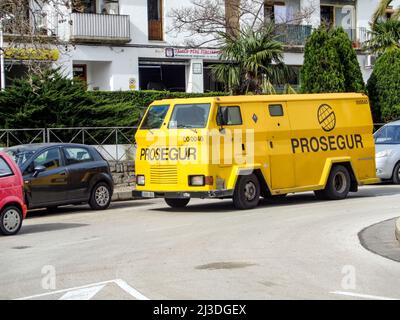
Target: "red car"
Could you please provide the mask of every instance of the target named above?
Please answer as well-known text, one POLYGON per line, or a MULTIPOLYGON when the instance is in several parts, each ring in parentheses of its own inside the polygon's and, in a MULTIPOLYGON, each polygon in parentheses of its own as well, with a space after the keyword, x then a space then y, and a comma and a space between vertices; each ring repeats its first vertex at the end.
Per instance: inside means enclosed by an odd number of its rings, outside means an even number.
POLYGON ((19 168, 7 154, 0 152, 0 234, 7 235, 15 235, 21 228, 23 219, 26 217, 27 209, 24 199, 23 179, 19 168))

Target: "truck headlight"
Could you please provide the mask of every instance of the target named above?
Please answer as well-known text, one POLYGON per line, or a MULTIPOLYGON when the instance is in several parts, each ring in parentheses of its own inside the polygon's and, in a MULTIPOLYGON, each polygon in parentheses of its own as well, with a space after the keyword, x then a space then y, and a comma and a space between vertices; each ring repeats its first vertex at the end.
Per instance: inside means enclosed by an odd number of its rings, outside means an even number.
POLYGON ((376 154, 376 158, 380 158, 387 157, 391 156, 393 151, 389 149, 387 150, 381 151, 377 153, 376 154))
POLYGON ((145 184, 145 176, 143 175, 137 175, 136 178, 136 184, 140 186, 144 186, 145 184))
POLYGON ((189 177, 189 186, 204 186, 205 184, 205 176, 203 175, 192 175, 190 176, 189 177))

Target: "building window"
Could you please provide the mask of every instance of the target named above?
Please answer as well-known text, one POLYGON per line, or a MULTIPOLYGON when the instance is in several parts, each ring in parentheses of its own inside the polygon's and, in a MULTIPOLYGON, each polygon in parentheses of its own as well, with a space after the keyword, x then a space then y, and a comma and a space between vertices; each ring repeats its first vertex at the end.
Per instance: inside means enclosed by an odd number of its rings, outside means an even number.
POLYGON ((77 0, 73 1, 73 12, 84 13, 96 13, 96 0, 77 0))
POLYGON ((217 81, 212 71, 212 65, 216 64, 214 63, 204 63, 203 67, 204 83, 204 92, 222 92, 226 89, 224 83, 217 81))
POLYGON ((320 13, 321 13, 321 24, 323 24, 330 28, 333 27, 342 27, 349 36, 351 40, 355 40, 356 35, 355 28, 355 7, 351 5, 343 6, 326 5, 322 5, 320 13))
POLYGON ((278 24, 292 23, 296 21, 294 12, 299 9, 298 8, 286 5, 286 3, 282 1, 278 1, 264 0, 264 18, 265 22, 268 22, 278 24))
POLYGON ((163 17, 162 0, 148 0, 148 24, 149 40, 155 40, 162 41, 163 39, 163 17))

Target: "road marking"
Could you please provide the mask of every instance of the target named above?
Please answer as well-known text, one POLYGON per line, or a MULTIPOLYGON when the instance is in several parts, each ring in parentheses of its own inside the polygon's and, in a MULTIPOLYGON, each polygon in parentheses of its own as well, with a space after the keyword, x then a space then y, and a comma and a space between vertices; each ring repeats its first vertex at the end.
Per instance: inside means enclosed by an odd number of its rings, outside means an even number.
POLYGON ((138 291, 127 284, 124 280, 120 279, 116 279, 115 282, 121 289, 128 293, 132 296, 139 300, 151 300, 145 296, 138 291))
POLYGON ((79 289, 77 290, 69 291, 62 296, 59 300, 89 300, 94 297, 97 293, 105 287, 105 284, 103 285, 92 287, 79 289))
POLYGON ((151 300, 145 296, 135 289, 128 284, 128 283, 121 279, 115 279, 111 280, 94 283, 88 285, 59 290, 54 291, 40 294, 33 295, 21 298, 13 299, 16 300, 28 300, 48 296, 63 293, 65 293, 61 299, 64 297, 70 297, 74 296, 80 298, 74 300, 88 300, 86 299, 90 294, 90 292, 94 293, 94 289, 101 287, 96 293, 89 298, 91 298, 101 290, 108 284, 113 283, 117 285, 124 291, 133 297, 139 300, 151 300), (94 287, 93 291, 86 289, 90 289, 94 287))
POLYGON ((351 292, 338 291, 329 292, 332 294, 356 297, 367 299, 378 300, 399 300, 398 298, 394 298, 379 296, 369 295, 357 293, 351 292))

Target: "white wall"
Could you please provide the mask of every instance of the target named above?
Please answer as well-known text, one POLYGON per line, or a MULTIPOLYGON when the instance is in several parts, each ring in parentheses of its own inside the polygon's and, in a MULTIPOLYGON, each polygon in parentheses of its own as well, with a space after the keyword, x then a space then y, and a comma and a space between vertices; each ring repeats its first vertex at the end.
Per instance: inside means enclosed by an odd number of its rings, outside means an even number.
MULTIPOLYGON (((171 9, 190 5, 191 0, 164 0, 164 25, 165 37, 164 41, 148 41, 147 0, 120 0, 120 14, 131 15, 131 41, 127 46, 97 45, 76 45, 69 56, 65 55, 60 59, 59 63, 65 65, 66 70, 72 72, 72 61, 88 65, 88 81, 91 88, 98 87, 102 90, 129 90, 129 79, 135 79, 139 89, 139 58, 154 58, 165 59, 165 47, 184 46, 188 39, 199 42, 203 39, 200 35, 194 38, 182 33, 168 32, 172 21, 169 16, 171 9)), ((357 27, 367 27, 373 12, 380 0, 357 0, 356 21, 357 27)), ((302 11, 310 7, 316 9, 308 21, 303 21, 303 24, 311 24, 317 27, 320 22, 319 5, 324 0, 287 0, 289 5, 292 4, 293 8, 298 8, 302 11)), ((198 92, 203 91, 203 75, 196 75, 192 73, 193 63, 203 63, 201 59, 188 59, 189 64, 186 74, 187 91, 198 92)), ((303 65, 303 53, 285 52, 284 57, 285 63, 291 65, 303 65)), ((365 69, 365 55, 359 55, 358 58, 364 78, 366 81, 371 73, 371 69, 365 69)), ((70 27, 62 24, 60 28, 66 36, 70 27)), ((394 5, 400 5, 400 0, 396 0, 394 5)))

